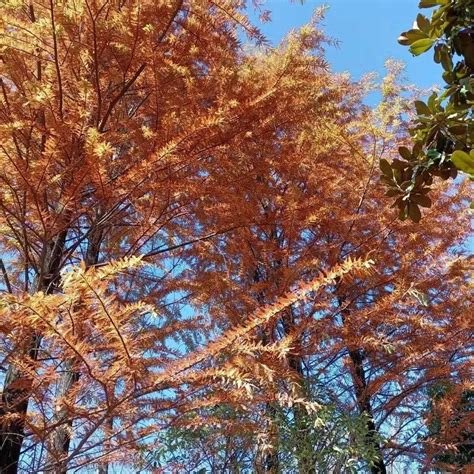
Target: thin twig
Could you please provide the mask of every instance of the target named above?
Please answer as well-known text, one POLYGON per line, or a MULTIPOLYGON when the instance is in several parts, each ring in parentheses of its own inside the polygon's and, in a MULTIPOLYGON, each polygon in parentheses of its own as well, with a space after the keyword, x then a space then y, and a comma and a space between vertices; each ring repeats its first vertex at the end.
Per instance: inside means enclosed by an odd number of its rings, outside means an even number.
POLYGON ((13 293, 12 288, 8 275, 7 271, 4 264, 3 259, 0 258, 0 269, 2 273, 5 284, 8 291, 11 295, 13 293))

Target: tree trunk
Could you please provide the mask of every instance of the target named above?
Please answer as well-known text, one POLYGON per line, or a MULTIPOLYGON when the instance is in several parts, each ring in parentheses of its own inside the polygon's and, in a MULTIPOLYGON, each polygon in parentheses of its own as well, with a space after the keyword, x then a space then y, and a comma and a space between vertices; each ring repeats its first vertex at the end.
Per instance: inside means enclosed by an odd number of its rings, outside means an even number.
MULTIPOLYGON (((279 471, 279 465, 278 448, 272 445, 272 448, 263 453, 261 467, 260 473, 264 474, 277 474, 279 471)), ((275 406, 271 403, 266 403, 266 411, 270 420, 276 420, 277 414, 275 406)), ((269 438, 273 441, 278 439, 278 433, 276 431, 274 423, 271 427, 269 434, 269 438)), ((268 334, 264 331, 262 331, 261 340, 264 345, 270 344, 270 338, 268 334)))
MULTIPOLYGON (((386 474, 387 470, 384 461, 382 448, 377 440, 378 433, 373 414, 370 396, 367 390, 368 386, 364 368, 364 354, 359 348, 355 348, 348 345, 348 350, 351 363, 351 376, 353 383, 357 405, 360 414, 366 417, 366 431, 367 429, 366 440, 367 446, 373 449, 376 454, 377 458, 374 464, 370 469, 372 474, 386 474)), ((346 308, 341 310, 342 321, 345 325, 350 314, 349 310, 346 308)), ((338 301, 339 307, 343 307, 342 302, 343 298, 338 295, 338 301)))
MULTIPOLYGON (((53 424, 58 426, 53 431, 50 440, 50 446, 48 447, 47 468, 44 474, 67 474, 67 463, 66 459, 69 451, 72 427, 72 419, 68 418, 68 413, 67 408, 60 407, 54 415, 53 424)), ((80 377, 80 373, 76 367, 78 362, 76 357, 65 361, 63 372, 58 384, 56 398, 60 400, 67 396, 71 389, 78 381, 80 377)), ((94 229, 91 233, 85 258, 85 263, 86 269, 94 265, 98 262, 103 232, 98 229, 94 229)))
POLYGON ((366 416, 367 421, 366 424, 367 433, 366 437, 367 445, 371 447, 377 453, 377 459, 375 463, 371 468, 371 474, 386 474, 386 467, 384 462, 382 449, 376 438, 378 434, 373 415, 370 397, 367 392, 367 383, 363 363, 364 358, 362 352, 358 349, 354 350, 349 350, 349 354, 352 364, 352 377, 358 406, 360 414, 366 416))
MULTIPOLYGON (((309 474, 315 472, 315 462, 313 448, 313 443, 310 436, 312 428, 312 424, 305 409, 298 405, 293 408, 294 424, 297 435, 297 445, 296 443, 297 454, 298 470, 300 474, 309 474)), ((303 397, 308 396, 304 387, 305 378, 304 377, 302 356, 300 354, 300 343, 296 340, 296 349, 294 354, 288 356, 288 365, 294 372, 301 385, 300 394, 303 397)), ((296 324, 291 307, 282 315, 281 321, 285 335, 288 336, 295 328, 296 324)))
MULTIPOLYGON (((0 418, 7 416, 14 418, 10 422, 0 425, 0 474, 17 474, 24 433, 24 420, 28 407, 28 402, 33 381, 22 373, 18 368, 11 364, 8 368, 6 373, 4 387, 1 398, 0 413, 0 418)), ((58 282, 61 262, 64 250, 67 233, 65 229, 48 245, 44 247, 41 270, 32 289, 32 293, 39 291, 49 294, 53 292, 58 282)), ((40 334, 33 334, 28 343, 26 351, 33 362, 37 359, 42 338, 40 334)))

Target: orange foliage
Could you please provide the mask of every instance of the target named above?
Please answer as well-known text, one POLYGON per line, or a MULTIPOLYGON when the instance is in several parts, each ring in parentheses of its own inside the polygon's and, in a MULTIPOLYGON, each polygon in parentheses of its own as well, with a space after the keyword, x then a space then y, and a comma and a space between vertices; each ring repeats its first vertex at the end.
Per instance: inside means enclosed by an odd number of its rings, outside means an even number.
MULTIPOLYGON (((324 57, 325 37, 313 23, 292 34, 279 49, 242 48, 240 34, 261 45, 263 37, 246 18, 244 1, 84 1, 10 1, 1 7, 0 118, 0 244, 4 291, 0 295, 0 355, 5 372, 0 413, 0 471, 57 472, 112 463, 134 464, 157 442, 157 434, 171 426, 189 423, 194 428, 211 423, 230 431, 255 429, 257 440, 267 435, 265 406, 273 403, 317 412, 318 403, 300 390, 303 361, 326 383, 340 385, 342 405, 369 413, 378 430, 413 407, 408 416, 420 418, 423 390, 433 381, 449 379, 464 387, 469 361, 459 342, 468 339, 469 320, 465 286, 469 262, 450 251, 466 237, 465 220, 452 221, 454 211, 464 207, 443 191, 419 226, 397 222, 383 199, 383 190, 376 181, 379 158, 395 156, 397 146, 406 140, 402 116, 406 109, 395 84, 396 64, 384 83, 384 101, 372 112, 360 103, 368 88, 330 71, 324 57), (258 411, 253 423, 202 416, 203 407, 229 405, 239 412, 258 411)), ((376 449, 393 457, 413 450, 402 429, 376 449)))

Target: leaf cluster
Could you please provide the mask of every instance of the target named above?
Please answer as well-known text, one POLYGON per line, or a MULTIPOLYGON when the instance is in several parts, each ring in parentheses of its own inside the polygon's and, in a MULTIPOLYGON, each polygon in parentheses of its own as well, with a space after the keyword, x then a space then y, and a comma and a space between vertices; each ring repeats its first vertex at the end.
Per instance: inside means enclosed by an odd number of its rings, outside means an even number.
POLYGON ((419 222, 421 215, 419 207, 429 207, 431 203, 427 196, 430 192, 434 177, 439 177, 445 180, 456 177, 458 171, 464 172, 471 180, 474 161, 471 154, 474 137, 473 112, 474 94, 474 31, 472 26, 474 22, 474 3, 470 0, 422 0, 419 5, 421 9, 436 7, 430 18, 419 13, 413 27, 400 35, 398 43, 408 46, 412 54, 416 56, 434 48, 434 61, 443 67, 442 77, 446 85, 442 93, 433 92, 426 103, 420 100, 415 101, 416 116, 410 133, 413 144, 412 150, 402 147, 399 151, 400 157, 391 163, 381 162, 382 178, 389 189, 386 195, 396 197, 395 204, 400 210, 399 219, 411 218, 415 222, 419 222))

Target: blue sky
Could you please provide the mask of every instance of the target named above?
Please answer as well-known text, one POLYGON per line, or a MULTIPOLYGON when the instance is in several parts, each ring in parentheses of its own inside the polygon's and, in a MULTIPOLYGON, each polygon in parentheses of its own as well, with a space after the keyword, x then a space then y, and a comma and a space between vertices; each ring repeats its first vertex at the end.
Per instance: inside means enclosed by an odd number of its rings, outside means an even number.
MULTIPOLYGON (((270 42, 276 44, 292 29, 301 26, 309 21, 315 8, 322 5, 329 6, 325 22, 324 30, 330 36, 341 41, 338 48, 329 48, 326 54, 333 69, 338 72, 348 71, 358 80, 363 74, 374 71, 383 73, 385 60, 389 58, 400 59, 407 63, 406 76, 409 81, 419 87, 426 88, 435 84, 442 85, 441 68, 433 62, 431 51, 419 57, 412 57, 407 48, 398 44, 397 39, 400 33, 410 28, 419 10, 417 0, 307 0, 302 4, 285 0, 266 0, 264 7, 272 11, 272 22, 258 25, 270 42)), ((425 16, 431 16, 431 9, 423 9, 425 16)))

